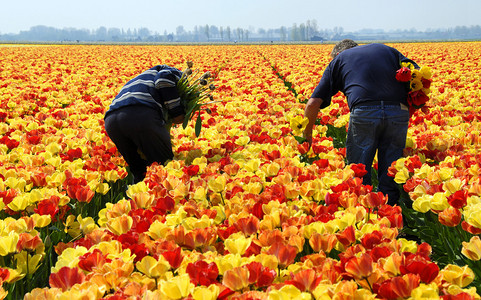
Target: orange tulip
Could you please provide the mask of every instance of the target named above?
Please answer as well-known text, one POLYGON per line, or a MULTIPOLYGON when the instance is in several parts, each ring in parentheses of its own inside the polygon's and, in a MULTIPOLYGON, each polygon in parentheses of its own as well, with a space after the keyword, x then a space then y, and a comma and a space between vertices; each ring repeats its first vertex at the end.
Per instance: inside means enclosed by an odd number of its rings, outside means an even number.
POLYGON ((302 292, 313 292, 317 286, 321 281, 323 279, 321 275, 314 270, 312 269, 306 269, 308 270, 303 270, 293 275, 291 280, 287 280, 285 283, 293 284, 295 286, 302 292))
POLYGON ((259 220, 257 217, 253 216, 249 216, 249 217, 239 219, 232 225, 239 231, 240 231, 246 235, 249 236, 257 232, 259 228, 259 220))
POLYGON ((367 279, 373 272, 373 261, 370 255, 364 252, 360 257, 353 257, 348 260, 345 265, 345 269, 347 273, 357 280, 367 279))
POLYGON ((74 284, 81 283, 85 281, 85 275, 77 268, 62 267, 57 273, 52 273, 49 278, 49 283, 51 287, 61 288, 64 291, 69 290, 74 284))
POLYGON ((454 227, 458 225, 461 221, 462 215, 461 211, 455 207, 449 206, 449 207, 445 209, 438 214, 438 219, 440 223, 446 226, 450 227, 454 227))
POLYGON ((271 246, 267 252, 267 254, 269 254, 273 255, 278 259, 279 265, 282 269, 283 268, 293 263, 295 258, 297 254, 297 250, 294 246, 286 245, 280 242, 276 242, 271 246))
POLYGON ((224 273, 223 278, 222 284, 226 286, 232 290, 237 291, 241 290, 245 288, 249 285, 249 272, 247 268, 241 267, 235 267, 235 268, 228 270, 224 273))
POLYGON ((315 252, 319 252, 322 251, 326 253, 330 253, 331 251, 335 246, 338 240, 337 241, 336 235, 332 234, 324 234, 314 233, 309 240, 309 244, 315 252))

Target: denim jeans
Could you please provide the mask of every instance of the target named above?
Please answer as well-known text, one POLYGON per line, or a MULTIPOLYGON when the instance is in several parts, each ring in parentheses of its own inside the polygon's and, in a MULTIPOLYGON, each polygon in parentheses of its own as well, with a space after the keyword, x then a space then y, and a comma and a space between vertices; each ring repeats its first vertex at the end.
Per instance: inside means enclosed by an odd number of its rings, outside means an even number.
POLYGON ((384 102, 379 105, 365 106, 361 104, 353 108, 351 112, 346 145, 346 151, 348 163, 361 163, 365 165, 368 172, 363 179, 363 184, 367 185, 371 185, 371 168, 377 150, 378 160, 378 190, 389 197, 388 203, 392 205, 396 204, 400 195, 398 187, 393 178, 387 175, 388 169, 394 161, 402 157, 405 146, 407 133, 409 122, 409 112, 406 106, 402 105, 394 105, 384 102))

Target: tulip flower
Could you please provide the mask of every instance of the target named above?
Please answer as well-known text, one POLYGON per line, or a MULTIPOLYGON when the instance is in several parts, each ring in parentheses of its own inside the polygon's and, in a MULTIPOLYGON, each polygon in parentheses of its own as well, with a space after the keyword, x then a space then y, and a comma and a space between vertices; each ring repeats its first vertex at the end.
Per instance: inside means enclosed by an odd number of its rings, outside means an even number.
POLYGON ((232 290, 237 291, 241 290, 245 288, 249 285, 249 272, 247 268, 241 267, 238 267, 228 270, 224 273, 223 278, 222 284, 223 284, 232 290))
POLYGON ((246 252, 247 248, 251 245, 252 239, 243 237, 242 235, 238 235, 234 234, 224 241, 225 248, 230 252, 230 253, 242 255, 246 252))
POLYGON ((293 132, 293 134, 297 136, 301 136, 303 132, 309 121, 307 118, 299 115, 296 116, 290 119, 290 127, 293 132))
POLYGON ((151 256, 146 256, 136 263, 136 268, 148 277, 157 279, 159 278, 163 278, 166 276, 166 272, 170 269, 170 264, 161 256, 158 260, 151 256))
POLYGON ((84 282, 86 276, 77 268, 62 267, 58 272, 50 274, 49 281, 50 287, 56 287, 62 289, 62 291, 65 291, 72 287, 73 285, 84 282))
POLYGON ((189 275, 184 274, 179 276, 174 277, 168 280, 161 280, 159 284, 159 289, 162 294, 169 299, 181 299, 186 297, 194 291, 194 285, 190 282, 189 275))
POLYGON ((297 253, 297 251, 295 247, 288 245, 286 245, 281 242, 276 242, 271 246, 267 252, 267 254, 271 254, 275 256, 278 260, 279 266, 281 268, 283 268, 291 264, 294 260, 297 253))
POLYGON ((461 253, 470 259, 474 261, 478 261, 481 260, 481 241, 479 237, 480 236, 472 236, 469 242, 462 242, 462 248, 461 253))
POLYGON ((373 270, 373 261, 370 255, 364 252, 360 257, 353 257, 348 260, 345 265, 345 269, 347 273, 357 280, 361 280, 366 279, 372 274, 373 270))
POLYGON ((197 285, 208 286, 216 282, 216 280, 219 274, 219 270, 217 266, 214 262, 208 263, 204 261, 200 260, 199 261, 192 263, 187 264, 186 272, 189 276, 192 283, 197 286, 197 285))
POLYGON ((474 272, 467 266, 463 266, 463 267, 450 264, 440 271, 440 275, 442 279, 449 283, 451 283, 461 287, 465 287, 469 285, 474 279, 474 272))

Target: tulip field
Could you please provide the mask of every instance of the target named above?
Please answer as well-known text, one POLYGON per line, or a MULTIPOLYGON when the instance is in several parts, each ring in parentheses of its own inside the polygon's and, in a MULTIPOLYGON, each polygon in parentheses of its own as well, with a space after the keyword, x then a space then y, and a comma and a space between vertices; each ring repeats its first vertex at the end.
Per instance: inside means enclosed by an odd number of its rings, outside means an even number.
POLYGON ((350 112, 342 92, 334 96, 331 105, 320 112, 311 149, 298 140, 302 133, 304 106, 330 60, 332 44, 306 45, 0 45, 0 299, 375 299, 481 299, 481 42, 477 42, 389 43, 420 65, 431 68, 432 77, 428 104, 412 114, 404 156, 389 168, 402 193, 402 201, 396 206, 386 205, 387 199, 373 187, 361 185, 365 166, 346 164, 344 143, 350 112), (175 158, 165 165, 151 164, 143 181, 133 186, 127 165, 104 131, 104 112, 125 82, 154 65, 165 64, 184 70, 188 61, 193 61, 193 70, 210 71, 216 88, 212 93, 216 102, 201 110, 202 128, 197 137, 193 124, 171 128, 175 158))

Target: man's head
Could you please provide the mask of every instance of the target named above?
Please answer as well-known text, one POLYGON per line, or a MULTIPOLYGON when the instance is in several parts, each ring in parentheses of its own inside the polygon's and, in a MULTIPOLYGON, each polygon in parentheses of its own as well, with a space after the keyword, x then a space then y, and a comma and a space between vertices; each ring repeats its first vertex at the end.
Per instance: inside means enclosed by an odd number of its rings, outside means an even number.
POLYGON ((348 49, 358 46, 358 44, 352 40, 350 39, 344 39, 335 45, 331 53, 331 57, 334 58, 340 53, 345 50, 348 49))

